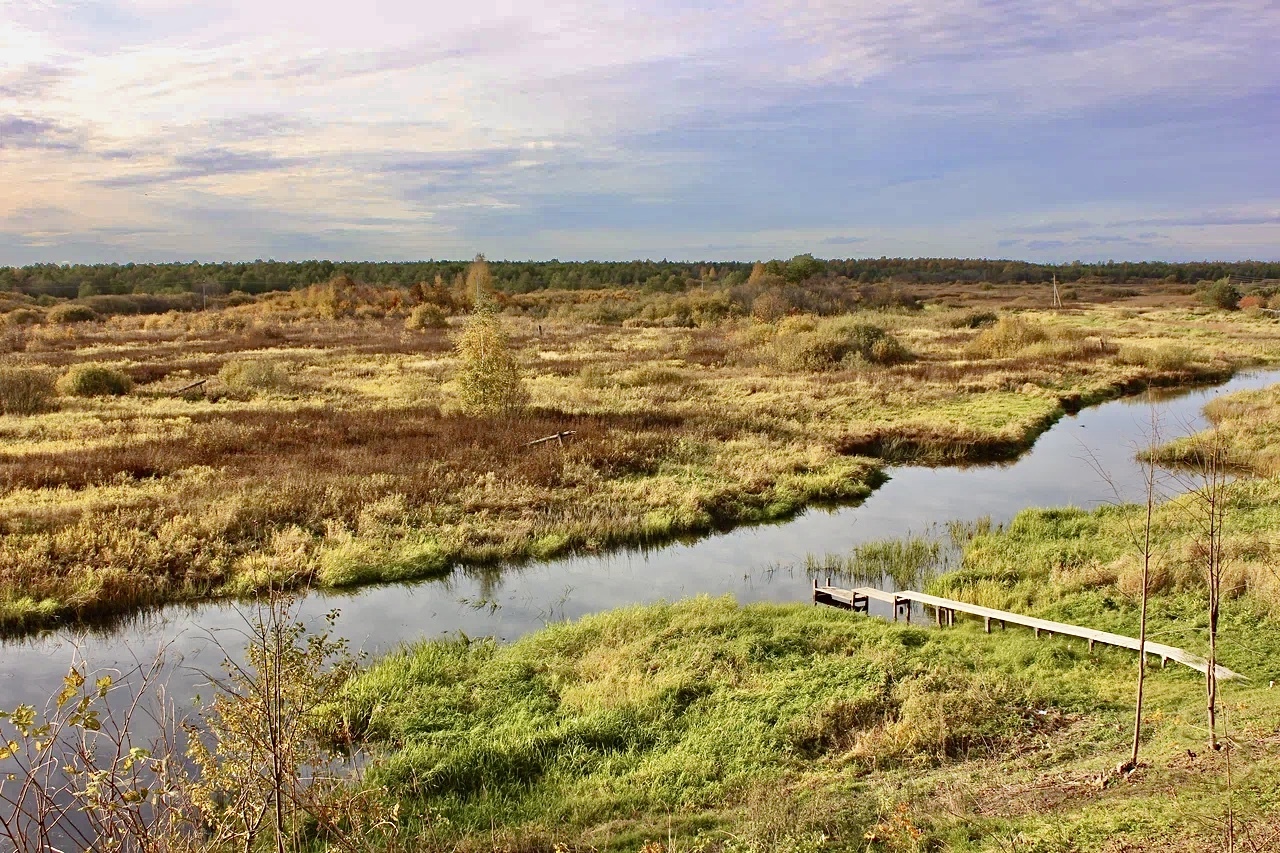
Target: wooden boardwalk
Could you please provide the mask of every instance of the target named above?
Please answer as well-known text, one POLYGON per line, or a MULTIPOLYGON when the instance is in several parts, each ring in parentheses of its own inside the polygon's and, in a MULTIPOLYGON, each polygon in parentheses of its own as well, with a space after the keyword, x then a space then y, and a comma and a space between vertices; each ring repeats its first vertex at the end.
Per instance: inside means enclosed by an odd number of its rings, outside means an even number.
MULTIPOLYGON (((887 592, 869 587, 845 589, 832 586, 830 577, 824 587, 814 580, 813 601, 867 614, 871 599, 891 604, 896 621, 900 612, 905 614, 906 621, 910 622, 912 604, 917 603, 933 609, 937 626, 954 625, 956 613, 964 613, 983 618, 985 630, 990 633, 993 622, 998 622, 1003 630, 1008 623, 1032 628, 1038 638, 1040 634, 1072 636, 1086 640, 1091 651, 1097 643, 1138 651, 1140 643, 1136 638, 1065 623, 1052 621, 912 591, 887 592)), ((1171 660, 1206 674, 1209 665, 1205 659, 1181 649, 1148 640, 1145 644, 1146 653, 1159 656, 1163 667, 1171 660)), ((1215 668, 1219 681, 1246 678, 1218 664, 1215 668)))

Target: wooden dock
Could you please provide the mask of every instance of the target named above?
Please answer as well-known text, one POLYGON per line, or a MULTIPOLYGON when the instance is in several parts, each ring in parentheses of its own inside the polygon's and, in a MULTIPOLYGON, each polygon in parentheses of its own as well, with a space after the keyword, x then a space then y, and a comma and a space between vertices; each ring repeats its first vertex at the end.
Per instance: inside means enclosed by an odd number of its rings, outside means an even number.
MULTIPOLYGON (((892 605, 895 621, 901 612, 910 623, 911 605, 917 603, 933 609, 935 623, 939 626, 954 625, 956 613, 963 613, 983 618, 985 630, 990 633, 993 623, 998 623, 1003 630, 1010 623, 1031 628, 1038 638, 1041 634, 1071 636, 1086 640, 1091 652, 1097 643, 1138 651, 1140 643, 1136 638, 1065 623, 1052 621, 912 591, 887 592, 870 587, 840 588, 833 586, 829 577, 824 587, 814 580, 813 597, 815 604, 825 604, 868 614, 870 601, 874 599, 892 605)), ((1208 667, 1207 660, 1184 650, 1148 640, 1145 644, 1146 653, 1158 656, 1163 667, 1171 660, 1206 674, 1208 667)), ((1218 664, 1215 668, 1219 681, 1246 678, 1218 664)))

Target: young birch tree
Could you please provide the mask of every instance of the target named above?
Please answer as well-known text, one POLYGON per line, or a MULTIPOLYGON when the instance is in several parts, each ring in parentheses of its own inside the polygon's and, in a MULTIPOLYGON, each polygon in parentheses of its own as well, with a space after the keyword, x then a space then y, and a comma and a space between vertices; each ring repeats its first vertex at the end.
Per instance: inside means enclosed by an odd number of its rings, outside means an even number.
MULTIPOLYGON (((1121 766, 1122 771, 1132 770, 1138 766, 1144 705, 1145 680, 1147 664, 1146 645, 1149 601, 1152 569, 1158 564, 1161 557, 1155 550, 1152 537, 1155 506, 1159 500, 1158 473, 1154 450, 1160 445, 1159 418, 1152 407, 1147 434, 1146 448, 1136 454, 1141 473, 1144 499, 1144 505, 1140 526, 1131 514, 1125 516, 1126 532, 1141 561, 1139 607, 1139 648, 1134 721, 1130 756, 1127 763, 1121 766)), ((1118 483, 1093 452, 1089 451, 1090 464, 1111 490, 1118 505, 1125 502, 1118 483)))
POLYGON ((527 394, 519 366, 511 350, 508 337, 502 327, 492 295, 492 282, 487 263, 481 255, 467 271, 467 285, 474 307, 457 342, 456 353, 460 361, 457 382, 462 405, 467 412, 479 415, 509 415, 518 412, 527 402, 527 394))

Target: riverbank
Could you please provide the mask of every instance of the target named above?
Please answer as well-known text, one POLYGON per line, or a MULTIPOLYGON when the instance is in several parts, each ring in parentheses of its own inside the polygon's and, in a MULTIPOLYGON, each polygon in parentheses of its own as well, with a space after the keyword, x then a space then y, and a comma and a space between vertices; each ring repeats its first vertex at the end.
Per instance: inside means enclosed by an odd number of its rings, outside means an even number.
POLYGON ((1251 316, 1107 308, 986 318, 947 308, 916 313, 862 312, 851 318, 786 318, 773 323, 727 321, 699 329, 586 327, 507 318, 533 407, 520 419, 494 422, 452 409, 454 363, 447 330, 410 331, 386 320, 283 319, 246 305, 207 317, 117 318, 111 323, 81 324, 24 359, 54 369, 85 359, 108 363, 137 377, 135 391, 122 398, 63 398, 58 412, 2 417, 4 494, 0 496, 0 628, 12 635, 53 625, 111 617, 158 604, 242 595, 270 587, 337 587, 444 575, 455 565, 494 565, 663 542, 738 525, 787 518, 810 504, 861 500, 876 485, 887 462, 944 464, 1014 457, 1068 409, 1151 383, 1178 385, 1210 379, 1280 355, 1280 325, 1251 316), (821 359, 869 327, 893 336, 911 357, 887 364, 853 358, 822 364, 821 359), (169 393, 204 376, 215 391, 186 400, 169 393), (566 430, 576 433, 566 442, 528 447, 529 441, 566 430), (246 374, 272 379, 236 387, 246 374), (258 369, 225 369, 251 360, 258 369))
MULTIPOLYGON (((345 725, 384 752, 370 776, 402 804, 405 831, 425 849, 579 849, 1081 851, 1224 849, 1229 822, 1237 849, 1267 850, 1280 836, 1280 745, 1274 736, 1280 697, 1268 684, 1280 676, 1280 645, 1273 587, 1233 584, 1220 627, 1220 662, 1250 677, 1221 687, 1219 719, 1227 750, 1206 749, 1203 679, 1181 668, 1149 671, 1140 768, 1122 776, 1115 770, 1128 756, 1136 662, 1133 654, 1013 629, 987 635, 976 620, 941 630, 907 626, 806 605, 738 605, 725 598, 628 608, 545 629, 509 645, 463 641, 420 643, 379 662, 352 683, 343 701, 345 725)), ((1104 507, 1095 511, 1029 509, 1005 529, 979 533, 966 547, 963 569, 935 580, 930 590, 1112 631, 1136 634, 1137 607, 1128 567, 1134 556, 1125 521, 1141 509, 1104 507)), ((1203 651, 1203 593, 1192 570, 1196 529, 1175 500, 1156 513, 1158 580, 1151 608, 1150 637, 1203 651)), ((1280 481, 1247 482, 1231 500, 1229 552, 1243 579, 1269 563, 1260 553, 1273 546, 1280 481)))

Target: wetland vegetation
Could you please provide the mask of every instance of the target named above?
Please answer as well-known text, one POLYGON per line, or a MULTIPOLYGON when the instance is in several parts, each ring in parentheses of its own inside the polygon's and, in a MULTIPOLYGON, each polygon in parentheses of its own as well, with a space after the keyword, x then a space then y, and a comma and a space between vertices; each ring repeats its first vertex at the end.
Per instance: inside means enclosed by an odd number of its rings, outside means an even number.
POLYGON ((1130 298, 1044 311, 1050 291, 1040 283, 930 286, 862 285, 806 259, 720 281, 713 267, 678 292, 646 288, 502 292, 483 261, 452 279, 403 287, 363 284, 344 277, 293 292, 215 296, 207 310, 83 317, 20 292, 1 294, 5 355, 0 401, 0 628, 12 634, 61 621, 100 618, 147 605, 307 585, 336 586, 439 575, 458 563, 487 564, 670 540, 732 525, 783 518, 812 503, 857 500, 877 484, 887 463, 947 464, 1012 458, 1064 412, 1150 384, 1178 385, 1219 378, 1276 356, 1280 327, 1266 312, 1208 310, 1181 284, 1125 292, 1130 298), (477 298, 487 299, 519 405, 480 410, 467 404, 466 334, 477 298), (568 431, 570 439, 531 447, 529 441, 568 431))
MULTIPOLYGON (((342 279, 274 295, 215 295, 208 310, 91 316, 14 292, 3 298, 6 362, 0 370, 0 617, 10 633, 169 601, 428 576, 458 563, 496 563, 642 543, 791 515, 808 504, 864 497, 891 463, 946 464, 1011 459, 1065 412, 1146 386, 1187 386, 1278 359, 1280 322, 1265 310, 1212 308, 1181 283, 1153 282, 1119 296, 1076 292, 1058 309, 1043 282, 902 286, 866 285, 798 259, 807 276, 761 265, 733 282, 703 279, 681 288, 500 291, 481 262, 450 280, 410 288, 342 279), (519 389, 491 407, 482 388, 495 372, 519 389), (471 378, 497 340, 504 356, 471 378)), ((1127 851, 1274 850, 1280 842, 1279 640, 1280 601, 1276 391, 1222 397, 1207 409, 1214 430, 1153 448, 1154 459, 1193 467, 1214 447, 1240 475, 1226 495, 1218 659, 1250 680, 1220 686, 1221 751, 1205 749, 1203 681, 1181 667, 1149 674, 1139 767, 1117 772, 1130 753, 1134 655, 1014 630, 987 635, 975 621, 938 631, 822 609, 705 598, 616 610, 548 627, 509 644, 463 638, 415 643, 357 670, 348 658, 329 669, 330 643, 286 624, 259 636, 266 650, 230 680, 243 699, 212 705, 206 728, 222 739, 187 752, 212 773, 164 782, 173 833, 148 850, 212 850, 245 827, 243 814, 278 812, 250 841, 292 850, 596 850, 1127 851), (363 750, 358 779, 302 783, 335 747, 363 750), (290 773, 264 778, 256 732, 279 735, 288 722, 290 773)), ((810 571, 927 579, 926 592, 1120 633, 1136 634, 1143 581, 1131 534, 1145 506, 1028 509, 1006 525, 951 526, 943 536, 866 543, 846 557, 814 558, 810 571)), ((1153 511, 1148 637, 1203 653, 1206 642, 1203 524, 1194 494, 1170 495, 1153 511)))

